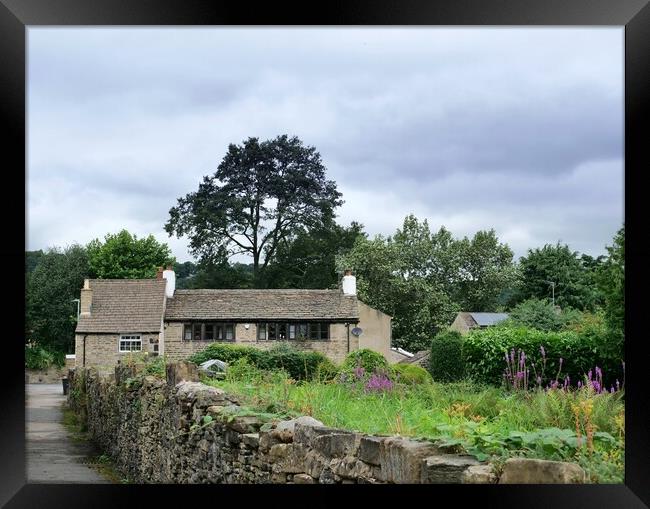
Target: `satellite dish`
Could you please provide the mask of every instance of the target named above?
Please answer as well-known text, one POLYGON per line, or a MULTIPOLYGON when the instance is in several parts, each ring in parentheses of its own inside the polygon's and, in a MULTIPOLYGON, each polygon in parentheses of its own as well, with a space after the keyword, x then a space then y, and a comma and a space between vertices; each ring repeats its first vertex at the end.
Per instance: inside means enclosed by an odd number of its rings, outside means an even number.
POLYGON ((363 332, 363 330, 362 329, 358 327, 354 327, 351 331, 352 334, 356 336, 360 336, 363 332))

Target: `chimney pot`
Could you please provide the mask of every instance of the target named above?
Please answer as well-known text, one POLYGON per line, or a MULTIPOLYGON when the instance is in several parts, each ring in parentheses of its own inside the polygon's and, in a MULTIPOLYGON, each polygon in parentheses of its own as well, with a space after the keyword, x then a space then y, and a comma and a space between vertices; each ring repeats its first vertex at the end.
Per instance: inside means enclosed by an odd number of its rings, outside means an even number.
POLYGON ((342 291, 345 296, 356 296, 357 292, 356 291, 356 276, 352 275, 352 271, 348 269, 345 271, 345 275, 342 279, 342 291))

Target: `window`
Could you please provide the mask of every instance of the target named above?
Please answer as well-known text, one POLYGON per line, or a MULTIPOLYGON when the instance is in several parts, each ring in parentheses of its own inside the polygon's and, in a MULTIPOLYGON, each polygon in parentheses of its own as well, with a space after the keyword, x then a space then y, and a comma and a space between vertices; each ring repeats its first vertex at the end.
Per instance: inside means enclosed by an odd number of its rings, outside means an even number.
POLYGON ((306 339, 317 340, 325 340, 329 339, 329 323, 325 322, 293 323, 278 323, 271 322, 267 323, 259 323, 257 326, 257 339, 260 340, 302 340, 306 339))
POLYGON ((235 324, 231 323, 207 323, 197 322, 199 323, 184 324, 183 329, 183 341, 235 341, 235 324))
POLYGON ((122 353, 137 351, 142 351, 142 343, 140 335, 121 335, 119 342, 119 352, 122 353))

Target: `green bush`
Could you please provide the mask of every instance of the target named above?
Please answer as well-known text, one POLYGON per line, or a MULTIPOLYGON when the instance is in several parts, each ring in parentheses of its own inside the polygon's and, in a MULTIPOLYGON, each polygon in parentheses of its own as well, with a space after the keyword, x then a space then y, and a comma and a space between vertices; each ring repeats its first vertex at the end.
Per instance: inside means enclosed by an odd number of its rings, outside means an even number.
POLYGON ((352 371, 360 365, 368 373, 380 370, 389 371, 389 367, 388 362, 382 354, 369 349, 361 349, 349 353, 346 357, 341 367, 341 371, 348 372, 352 371))
POLYGON ((27 369, 42 370, 46 369, 53 365, 60 367, 65 366, 65 355, 61 352, 48 350, 40 346, 33 346, 25 345, 25 366, 27 369))
POLYGON ((219 359, 229 364, 244 358, 251 365, 258 369, 270 371, 283 370, 287 372, 291 378, 298 380, 312 380, 316 375, 319 364, 327 361, 327 357, 319 352, 299 350, 286 343, 278 343, 267 351, 252 347, 228 344, 216 343, 210 345, 204 350, 190 357, 190 361, 199 364, 211 359, 219 359))
POLYGON ((431 345, 430 365, 430 369, 433 380, 441 382, 453 382, 458 381, 464 378, 466 372, 462 348, 463 346, 463 337, 459 332, 452 330, 446 330, 438 333, 434 338, 431 345))
POLYGON ((330 381, 335 379, 339 372, 338 368, 333 362, 328 359, 325 359, 316 366, 316 370, 314 375, 314 379, 321 382, 325 382, 330 381))
POLYGON ((392 365, 392 369, 393 373, 397 381, 411 385, 425 384, 432 381, 432 377, 428 371, 420 366, 413 364, 403 364, 400 363, 392 365))
POLYGON ((509 319, 505 326, 523 326, 545 331, 559 331, 576 322, 580 321, 582 313, 576 310, 570 308, 564 309, 560 312, 557 312, 554 306, 547 300, 529 299, 514 307, 509 314, 509 319))
POLYGON ((556 332, 547 332, 525 327, 496 327, 472 330, 464 339, 463 352, 468 374, 475 381, 497 385, 503 383, 503 376, 506 365, 504 355, 514 349, 521 349, 526 353, 532 381, 534 371, 541 372, 541 346, 545 347, 546 365, 543 384, 555 378, 559 368, 559 358, 564 359, 560 376, 561 381, 568 374, 573 385, 583 378, 586 373, 597 366, 603 371, 605 385, 609 387, 618 378, 622 383, 622 348, 614 346, 605 328, 590 324, 581 329, 556 332))

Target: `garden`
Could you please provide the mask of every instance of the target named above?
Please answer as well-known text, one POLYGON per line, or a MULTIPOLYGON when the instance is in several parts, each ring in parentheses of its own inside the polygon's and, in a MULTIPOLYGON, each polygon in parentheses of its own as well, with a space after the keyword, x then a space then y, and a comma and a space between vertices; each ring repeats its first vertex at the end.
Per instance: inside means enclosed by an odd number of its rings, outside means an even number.
POLYGON ((268 351, 236 345, 214 344, 189 359, 197 363, 216 358, 228 363, 224 379, 204 378, 204 382, 221 388, 239 397, 250 412, 291 417, 308 414, 329 426, 380 435, 398 435, 427 439, 453 452, 463 452, 492 463, 497 470, 511 456, 575 462, 585 469, 589 483, 622 483, 624 474, 625 419, 624 414, 624 367, 607 341, 593 331, 600 325, 596 324, 583 324, 574 330, 542 331, 507 323, 500 327, 473 331, 465 337, 449 331, 438 334, 432 342, 429 369, 409 364, 389 364, 383 356, 370 350, 353 351, 339 367, 317 352, 301 352, 282 342, 268 351))

